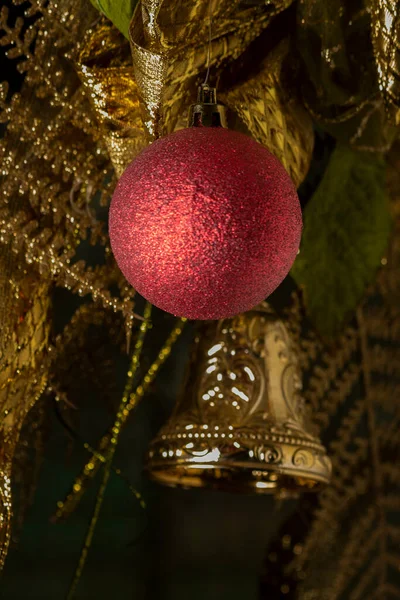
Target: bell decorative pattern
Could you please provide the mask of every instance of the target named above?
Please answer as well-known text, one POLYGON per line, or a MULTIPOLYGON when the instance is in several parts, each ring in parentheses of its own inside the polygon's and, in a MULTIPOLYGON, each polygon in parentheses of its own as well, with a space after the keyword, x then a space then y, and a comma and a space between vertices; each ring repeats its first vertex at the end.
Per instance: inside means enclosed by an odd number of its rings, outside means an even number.
POLYGON ((184 391, 171 417, 150 445, 147 468, 152 478, 168 485, 188 487, 214 487, 222 489, 263 493, 273 492, 283 496, 292 494, 300 490, 316 490, 330 479, 331 465, 324 448, 318 438, 313 434, 307 408, 301 395, 301 380, 296 356, 288 330, 267 304, 264 303, 255 309, 232 318, 200 325, 194 344, 193 354, 184 391))

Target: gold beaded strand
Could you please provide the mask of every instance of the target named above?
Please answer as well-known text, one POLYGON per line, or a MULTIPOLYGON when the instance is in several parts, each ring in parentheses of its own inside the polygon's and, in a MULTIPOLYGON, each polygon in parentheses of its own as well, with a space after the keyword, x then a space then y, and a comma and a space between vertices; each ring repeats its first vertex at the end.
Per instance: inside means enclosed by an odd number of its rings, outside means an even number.
MULTIPOLYGON (((74 511, 90 482, 95 476, 101 466, 104 462, 113 437, 113 433, 111 429, 109 432, 102 437, 95 452, 89 445, 84 446, 92 453, 91 457, 75 480, 70 492, 64 500, 57 503, 57 509, 55 515, 55 520, 60 520, 66 518, 74 511)), ((180 319, 172 331, 165 343, 158 356, 145 375, 141 384, 129 396, 129 400, 123 403, 121 422, 120 427, 124 426, 131 411, 139 402, 143 397, 170 353, 174 344, 182 332, 186 319, 180 319)))
POLYGON ((182 332, 186 319, 180 319, 168 338, 157 358, 151 366, 140 385, 132 393, 133 380, 137 370, 146 332, 150 325, 150 316, 151 306, 148 302, 145 309, 144 318, 134 350, 123 396, 113 426, 108 434, 101 439, 100 446, 105 448, 101 453, 96 452, 85 466, 82 474, 75 480, 72 491, 64 504, 59 503, 56 518, 60 512, 65 517, 65 505, 67 504, 67 514, 72 504, 74 508, 82 495, 82 490, 86 488, 87 480, 92 478, 106 459, 102 481, 98 492, 94 509, 82 549, 79 561, 68 593, 67 600, 72 600, 81 577, 97 524, 112 466, 112 462, 118 443, 120 432, 130 413, 144 395, 157 374, 160 368, 170 354, 174 344, 182 332), (73 503, 68 503, 69 499, 73 503))
MULTIPOLYGON (((138 337, 134 349, 131 360, 131 365, 127 375, 127 379, 124 391, 116 417, 112 430, 113 434, 112 443, 107 449, 105 466, 103 476, 97 496, 93 512, 85 538, 76 570, 66 599, 69 600, 73 598, 82 574, 98 520, 111 471, 113 458, 117 447, 121 426, 122 411, 128 401, 129 396, 132 390, 134 378, 139 364, 139 360, 143 347, 145 336, 147 331, 151 325, 150 319, 151 315, 151 304, 147 301, 144 312, 144 320, 141 324, 138 337)), ((74 487, 75 490, 77 484, 74 487)))

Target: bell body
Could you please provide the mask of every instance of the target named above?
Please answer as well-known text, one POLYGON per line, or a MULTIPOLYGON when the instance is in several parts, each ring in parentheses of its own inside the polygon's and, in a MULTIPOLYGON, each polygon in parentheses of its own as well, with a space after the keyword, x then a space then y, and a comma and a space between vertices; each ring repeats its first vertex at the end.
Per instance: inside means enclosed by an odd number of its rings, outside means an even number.
POLYGON ((300 241, 302 223, 300 206, 295 187, 281 164, 267 149, 243 134, 220 127, 198 126, 178 131, 151 144, 130 165, 119 180, 110 208, 109 230, 112 249, 120 269, 134 288, 151 303, 175 315, 195 319, 217 319, 234 315, 252 308, 269 295, 286 276, 296 256, 300 241))
POLYGON ((193 354, 184 391, 173 414, 151 445, 148 458, 148 469, 152 477, 162 483, 187 487, 212 487, 243 491, 289 493, 299 490, 315 490, 330 479, 331 465, 324 448, 313 434, 308 415, 301 393, 301 382, 296 357, 288 331, 281 320, 264 304, 248 313, 214 323, 203 324, 195 341, 193 354))

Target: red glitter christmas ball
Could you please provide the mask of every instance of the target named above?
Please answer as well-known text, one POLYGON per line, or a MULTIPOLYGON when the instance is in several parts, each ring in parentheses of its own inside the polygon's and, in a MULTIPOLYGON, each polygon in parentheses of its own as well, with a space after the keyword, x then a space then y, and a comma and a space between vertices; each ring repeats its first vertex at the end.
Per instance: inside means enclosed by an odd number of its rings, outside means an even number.
POLYGON ((133 287, 154 305, 172 314, 193 319, 217 319, 232 316, 252 308, 269 295, 286 276, 296 256, 300 241, 302 222, 300 205, 294 185, 280 162, 265 148, 247 136, 221 127, 192 127, 174 133, 151 144, 128 167, 118 182, 111 204, 109 226, 112 249, 120 269, 133 287))

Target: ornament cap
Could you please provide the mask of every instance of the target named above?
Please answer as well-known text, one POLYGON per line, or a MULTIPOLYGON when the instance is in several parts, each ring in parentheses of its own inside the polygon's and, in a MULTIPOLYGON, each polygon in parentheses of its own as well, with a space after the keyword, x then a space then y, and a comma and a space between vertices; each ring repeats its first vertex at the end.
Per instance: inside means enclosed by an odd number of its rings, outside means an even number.
POLYGON ((189 116, 189 126, 196 127, 202 126, 213 127, 227 127, 225 108, 224 106, 217 103, 217 99, 216 88, 211 87, 207 84, 203 83, 198 89, 198 95, 197 102, 190 107, 189 116))

